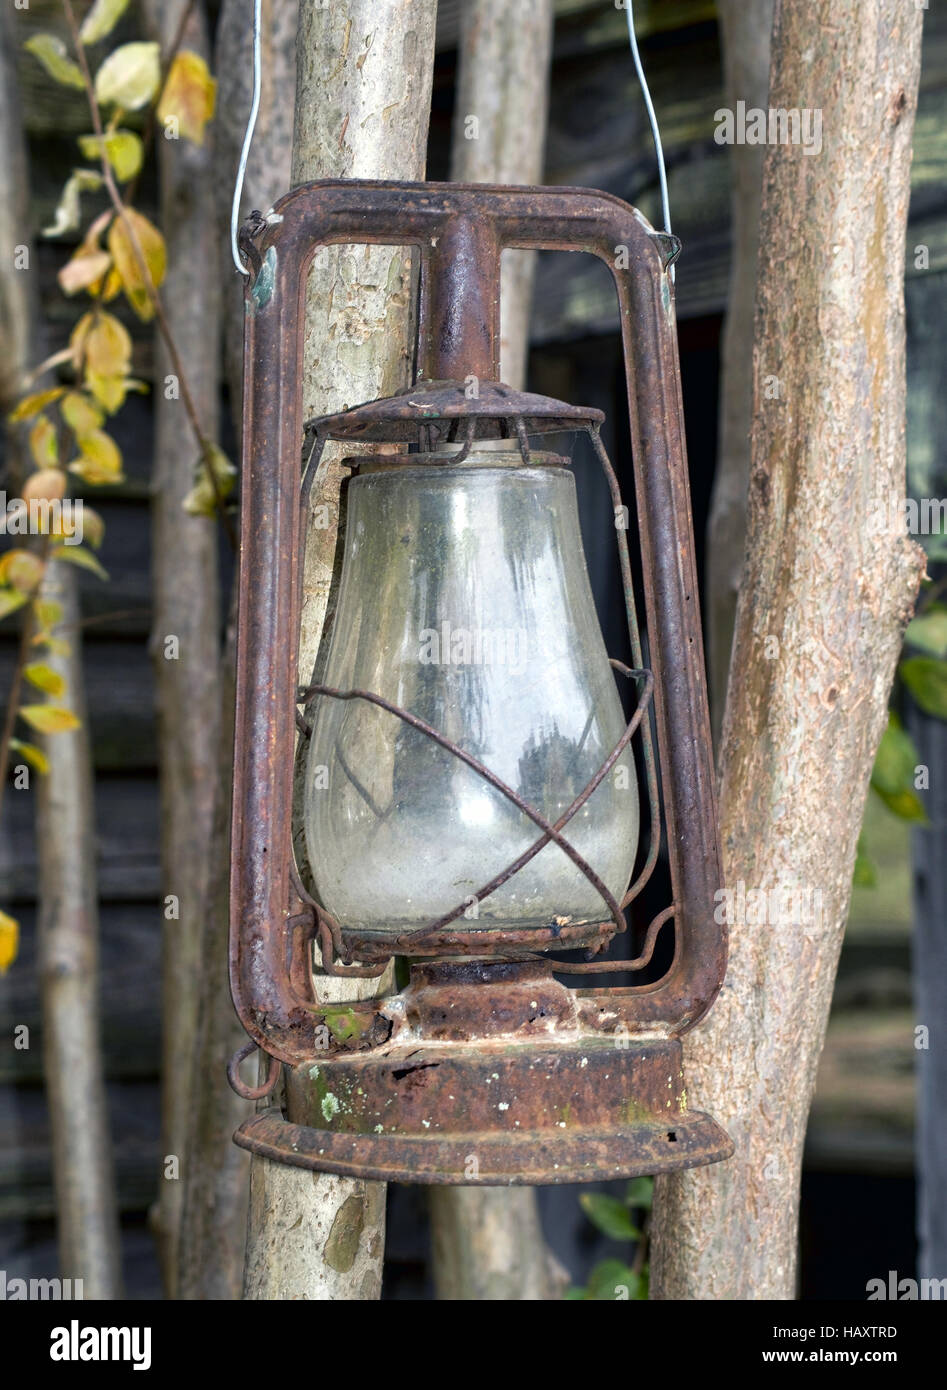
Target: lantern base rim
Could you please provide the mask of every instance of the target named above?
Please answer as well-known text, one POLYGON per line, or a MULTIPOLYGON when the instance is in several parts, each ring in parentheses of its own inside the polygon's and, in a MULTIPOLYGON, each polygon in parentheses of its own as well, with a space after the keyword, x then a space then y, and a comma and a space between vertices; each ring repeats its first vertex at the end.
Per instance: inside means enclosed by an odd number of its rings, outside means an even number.
POLYGON ((635 1123, 618 1132, 601 1128, 574 1131, 560 1137, 548 1131, 527 1131, 486 1136, 475 1132, 424 1136, 365 1135, 310 1128, 284 1119, 279 1111, 262 1111, 241 1125, 233 1135, 236 1145, 273 1161, 305 1169, 370 1180, 422 1185, 535 1186, 580 1183, 656 1175, 710 1164, 731 1157, 735 1145, 720 1125, 704 1112, 689 1112, 664 1123, 635 1123))

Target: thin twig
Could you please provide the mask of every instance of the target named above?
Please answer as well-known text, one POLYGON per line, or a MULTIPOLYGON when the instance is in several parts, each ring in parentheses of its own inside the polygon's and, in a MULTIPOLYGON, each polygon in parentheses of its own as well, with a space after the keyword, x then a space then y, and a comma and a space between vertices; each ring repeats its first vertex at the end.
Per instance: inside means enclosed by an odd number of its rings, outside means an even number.
POLYGON ((107 156, 101 114, 83 44, 70 0, 62 0, 63 8, 70 30, 86 91, 94 132, 98 140, 103 181, 116 214, 123 223, 146 291, 153 308, 157 325, 164 341, 180 388, 182 401, 199 447, 202 460, 210 481, 217 509, 232 547, 236 550, 237 540, 232 521, 226 509, 212 462, 212 442, 204 433, 178 350, 159 295, 151 276, 135 230, 117 185, 107 156))

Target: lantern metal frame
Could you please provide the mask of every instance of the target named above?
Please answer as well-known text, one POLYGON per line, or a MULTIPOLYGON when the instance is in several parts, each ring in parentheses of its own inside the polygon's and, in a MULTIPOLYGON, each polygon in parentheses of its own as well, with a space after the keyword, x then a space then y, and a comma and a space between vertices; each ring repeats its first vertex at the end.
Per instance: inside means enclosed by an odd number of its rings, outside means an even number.
POLYGON ((261 1098, 271 1091, 285 1063, 287 1114, 264 1110, 242 1125, 235 1138, 245 1148, 296 1165, 401 1181, 502 1183, 572 1181, 693 1166, 727 1157, 733 1145, 712 1118, 687 1109, 679 1037, 705 1014, 723 981, 727 930, 714 920, 715 893, 721 883, 711 752, 683 430, 670 267, 680 246, 621 200, 592 190, 324 181, 298 188, 243 227, 240 244, 252 268, 246 295, 244 440, 231 890, 231 979, 235 1005, 251 1041, 231 1062, 230 1081, 241 1094, 261 1098), (594 778, 554 826, 440 732, 369 691, 296 686, 304 516, 312 473, 327 439, 406 444, 422 451, 403 458, 415 466, 446 440, 458 444, 454 467, 480 438, 509 438, 529 464, 531 435, 579 429, 589 433, 618 511, 621 492, 599 436, 602 414, 508 388, 498 381, 500 255, 507 247, 591 251, 612 270, 621 310, 651 671, 643 670, 626 535, 616 527, 635 668, 617 667, 643 685, 626 733, 594 778), (532 847, 478 892, 484 898, 551 841, 558 843, 603 895, 609 921, 520 932, 458 925, 465 904, 420 931, 384 938, 337 923, 303 886, 292 851, 293 747, 308 725, 294 707, 315 697, 371 700, 441 743, 515 802, 542 832, 532 847), (318 248, 335 242, 414 246, 420 255, 417 381, 406 391, 306 425, 302 410, 303 330, 307 275, 318 248), (619 904, 561 832, 638 731, 650 807, 651 838, 644 866, 619 904), (599 952, 624 924, 622 910, 642 888, 657 861, 661 821, 649 704, 653 692, 673 903, 652 922, 636 960, 554 963, 546 953, 584 946, 599 952), (319 1001, 312 970, 314 944, 327 974, 380 975, 393 954, 416 958, 403 993, 339 1006, 319 1001), (675 947, 671 967, 656 984, 568 991, 555 974, 634 971, 649 963, 662 925, 674 917, 675 947), (238 1064, 256 1044, 273 1059, 266 1084, 250 1088, 239 1078, 238 1064), (300 445, 310 445, 301 484, 300 445))

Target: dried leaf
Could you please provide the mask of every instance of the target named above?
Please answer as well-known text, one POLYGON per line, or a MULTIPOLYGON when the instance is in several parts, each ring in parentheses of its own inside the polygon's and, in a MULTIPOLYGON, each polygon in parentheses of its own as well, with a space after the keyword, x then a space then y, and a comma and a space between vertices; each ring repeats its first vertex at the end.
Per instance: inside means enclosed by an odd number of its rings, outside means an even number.
POLYGON ((59 458, 57 430, 52 420, 45 414, 41 414, 31 428, 29 436, 30 452, 38 468, 43 469, 58 464, 59 458))
POLYGON ((43 575, 45 567, 43 560, 33 552, 20 547, 6 551, 0 558, 0 584, 8 585, 23 595, 29 595, 36 589, 43 575))
POLYGON ((54 223, 43 229, 43 236, 55 236, 78 229, 81 215, 80 204, 80 193, 88 191, 94 191, 102 186, 102 176, 95 171, 84 169, 75 169, 65 184, 56 210, 54 223))
POLYGON ((0 909, 0 974, 5 974, 9 967, 15 959, 18 951, 19 927, 17 920, 0 909))
POLYGON ((39 662, 26 665, 23 669, 23 675, 31 684, 46 693, 58 696, 64 692, 65 682, 61 674, 44 663, 39 662))
POLYGON ((54 402, 65 394, 66 388, 59 386, 34 393, 22 399, 9 414, 8 419, 10 423, 17 423, 30 419, 47 405, 54 402))
POLYGON ((79 250, 60 270, 57 277, 60 287, 65 295, 70 296, 84 289, 88 289, 100 282, 111 265, 111 256, 105 251, 86 252, 79 250))
POLYGON ((26 40, 23 46, 25 50, 33 54, 52 78, 61 85, 80 90, 84 89, 84 80, 78 64, 68 57, 68 50, 64 41, 56 35, 45 33, 38 33, 26 40))
POLYGON ((145 217, 133 209, 128 209, 124 218, 116 217, 109 231, 108 245, 127 297, 136 314, 144 321, 151 320, 154 312, 147 284, 130 234, 135 237, 153 286, 156 290, 163 281, 166 267, 166 246, 160 231, 145 217))
POLYGON ((44 703, 21 706, 19 713, 28 724, 39 732, 46 734, 54 734, 73 730, 80 727, 81 722, 75 714, 68 709, 44 703))
POLYGON ((130 0, 95 0, 83 22, 79 32, 83 43, 87 45, 94 44, 109 34, 126 9, 130 0))
POLYGON ((12 737, 9 744, 10 749, 19 753, 31 767, 41 775, 46 775, 49 770, 49 761, 45 753, 35 745, 12 737))
POLYGON ((157 90, 160 80, 160 51, 157 42, 134 42, 120 46, 105 59, 95 76, 95 94, 101 104, 114 104, 126 110, 137 110, 147 105, 157 90))
POLYGON ((76 436, 81 436, 101 427, 104 420, 104 412, 96 401, 86 394, 78 392, 68 392, 61 402, 60 409, 63 419, 76 436))
POLYGON ((105 525, 103 517, 93 508, 83 501, 82 515, 83 529, 83 541, 96 549, 100 549, 105 533, 105 525))
POLYGON ((179 135, 198 145, 203 145, 205 125, 213 118, 217 85, 204 59, 194 51, 184 50, 175 55, 157 107, 157 116, 165 126, 172 120, 179 135))
POLYGON ((61 499, 65 493, 66 479, 62 470, 58 468, 40 469, 31 475, 26 481, 22 489, 22 496, 26 501, 35 500, 43 500, 52 501, 61 499))
POLYGON ((101 138, 92 133, 80 136, 78 142, 84 158, 91 160, 100 158, 103 142, 106 156, 118 180, 124 182, 134 177, 141 170, 143 159, 143 147, 141 139, 135 132, 125 129, 119 129, 107 133, 101 138))

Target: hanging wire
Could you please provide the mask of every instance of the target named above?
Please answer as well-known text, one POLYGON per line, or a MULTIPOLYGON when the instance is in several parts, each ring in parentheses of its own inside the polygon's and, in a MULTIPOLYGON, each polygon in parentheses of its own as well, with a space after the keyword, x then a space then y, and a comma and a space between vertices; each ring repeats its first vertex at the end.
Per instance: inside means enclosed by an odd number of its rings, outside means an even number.
POLYGON ((238 272, 246 276, 251 273, 240 256, 238 240, 239 212, 247 163, 260 105, 261 87, 261 0, 254 0, 253 37, 253 91, 250 111, 236 177, 231 214, 231 251, 234 264, 238 272))
MULTIPOLYGON (((636 38, 634 19, 633 0, 626 0, 625 6, 631 51, 651 129, 657 160, 664 231, 669 235, 672 231, 664 153, 658 122, 644 71, 636 38)), ((673 281, 675 271, 672 264, 670 273, 673 281)))

